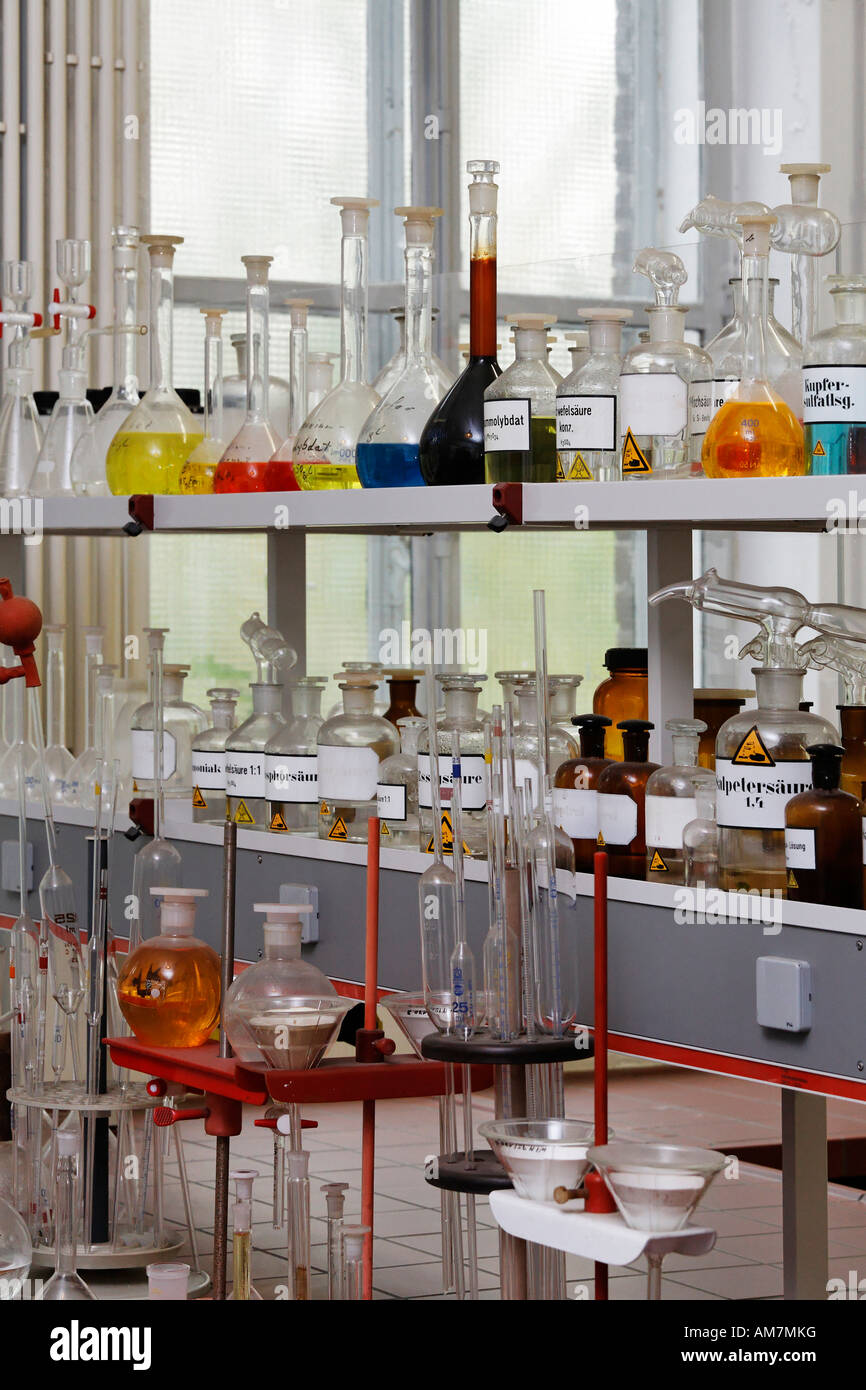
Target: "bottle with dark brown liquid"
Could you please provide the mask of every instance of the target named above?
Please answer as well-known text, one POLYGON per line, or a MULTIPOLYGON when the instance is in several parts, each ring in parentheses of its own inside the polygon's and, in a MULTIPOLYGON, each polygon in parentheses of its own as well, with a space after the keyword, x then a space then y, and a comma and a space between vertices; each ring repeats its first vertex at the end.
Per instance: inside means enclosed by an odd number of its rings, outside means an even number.
POLYGON ((612 875, 644 880, 646 863, 645 792, 647 780, 659 765, 648 761, 649 734, 655 725, 644 719, 625 719, 616 726, 622 734, 625 758, 622 762, 614 763, 603 770, 598 780, 599 810, 599 826, 598 847, 606 849, 609 857, 609 870, 612 875))
POLYGON ((834 744, 814 744, 807 748, 812 764, 813 789, 799 794, 789 800, 785 809, 785 845, 787 880, 787 895, 790 900, 853 908, 863 908, 863 850, 861 807, 857 798, 839 789, 844 748, 834 744))
POLYGON ((842 762, 840 785, 843 791, 862 799, 866 788, 866 705, 859 704, 838 706, 840 713, 841 742, 844 750, 842 762))
POLYGON ((603 663, 609 673, 608 677, 598 685, 593 695, 593 713, 609 716, 612 725, 605 736, 605 755, 618 761, 624 756, 622 737, 618 730, 619 721, 634 718, 645 720, 648 716, 648 648, 611 648, 606 651, 603 663))
POLYGON ((588 714, 573 718, 572 723, 579 731, 580 756, 563 763, 556 772, 553 796, 554 820, 571 838, 574 849, 575 869, 582 872, 593 872, 593 854, 598 850, 598 798, 597 785, 601 774, 612 762, 604 756, 605 729, 612 723, 607 716, 588 714))
POLYGON ((397 726, 400 719, 421 717, 416 705, 416 699, 418 683, 423 672, 418 670, 393 668, 383 670, 383 676, 387 682, 390 696, 390 704, 384 716, 387 720, 397 726))

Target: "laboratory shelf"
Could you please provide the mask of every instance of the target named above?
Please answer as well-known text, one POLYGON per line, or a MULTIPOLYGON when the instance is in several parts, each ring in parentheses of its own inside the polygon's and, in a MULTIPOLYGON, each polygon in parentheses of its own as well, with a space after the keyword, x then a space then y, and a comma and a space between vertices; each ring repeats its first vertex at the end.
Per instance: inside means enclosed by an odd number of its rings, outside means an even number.
MULTIPOLYGON (((442 1063, 423 1061, 409 1054, 396 1054, 374 1063, 342 1058, 326 1059, 314 1068, 295 1072, 262 1068, 260 1074, 273 1100, 282 1103, 308 1104, 410 1098, 427 1098, 446 1094, 447 1089, 446 1066, 442 1063)), ((488 1089, 493 1083, 492 1067, 473 1065, 470 1069, 473 1092, 488 1089)), ((454 1074, 455 1089, 461 1093, 463 1084, 463 1067, 456 1067, 454 1074)))
POLYGON ((244 1065, 235 1058, 220 1058, 217 1042, 209 1042, 197 1047, 185 1048, 162 1048, 143 1043, 132 1036, 105 1039, 115 1065, 133 1071, 246 1104, 262 1106, 267 1103, 268 1095, 262 1072, 244 1065))
POLYGON ((583 1199, 577 1199, 562 1206, 552 1203, 538 1202, 520 1197, 513 1191, 491 1191, 490 1198, 491 1212, 500 1227, 512 1236, 598 1262, 619 1267, 629 1266, 643 1254, 662 1256, 672 1253, 691 1255, 704 1254, 714 1247, 717 1232, 712 1228, 687 1225, 678 1231, 663 1233, 640 1231, 628 1226, 619 1213, 588 1213, 583 1210, 583 1199))

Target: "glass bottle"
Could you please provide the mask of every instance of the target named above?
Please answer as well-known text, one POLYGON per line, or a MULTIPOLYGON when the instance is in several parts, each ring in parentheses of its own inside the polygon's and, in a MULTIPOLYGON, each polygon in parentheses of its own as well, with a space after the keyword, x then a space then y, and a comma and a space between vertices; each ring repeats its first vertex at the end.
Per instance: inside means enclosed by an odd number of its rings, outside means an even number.
POLYGON ((801 661, 816 669, 832 668, 839 673, 843 683, 844 703, 836 706, 840 717, 841 741, 844 750, 840 784, 842 790, 862 799, 866 782, 866 644, 827 636, 822 632, 816 637, 798 647, 798 656, 801 661))
POLYGON ((66 238, 56 241, 57 274, 66 291, 66 304, 56 303, 55 327, 61 317, 66 318, 66 334, 58 377, 59 393, 46 428, 31 486, 34 496, 49 497, 72 496, 74 491, 71 474, 71 461, 75 446, 92 425, 95 415, 86 395, 86 377, 84 347, 87 330, 83 326, 95 312, 88 306, 78 302, 77 291, 91 273, 91 248, 90 241, 66 238))
POLYGON ((409 206, 395 209, 395 214, 405 220, 405 365, 396 380, 365 421, 358 437, 357 468, 362 487, 424 486, 419 461, 421 432, 440 398, 440 384, 432 360, 432 274, 435 219, 443 214, 440 208, 409 206))
POLYGON ((339 207, 342 227, 341 248, 341 377, 337 385, 310 411, 298 433, 293 461, 295 479, 303 490, 329 490, 361 487, 356 467, 356 445, 362 426, 378 402, 378 396, 367 383, 368 361, 368 229, 370 208, 378 206, 378 200, 351 198, 333 198, 330 203, 339 207))
POLYGON ((352 1002, 340 1000, 330 980, 311 961, 303 959, 301 943, 303 919, 314 911, 310 904, 254 904, 254 912, 267 914, 263 926, 264 956, 235 977, 226 993, 223 1012, 225 1029, 235 1055, 244 1063, 295 1070, 315 1066, 339 1031, 339 1025, 352 1002))
MULTIPOLYGON (((767 381, 797 415, 801 409, 803 400, 802 369, 803 355, 799 343, 774 316, 774 294, 779 282, 777 278, 768 278, 768 310, 766 346, 767 381)), ((743 311, 742 278, 738 276, 729 280, 733 302, 733 317, 705 347, 714 364, 712 414, 716 413, 741 380, 745 343, 745 321, 743 311)))
POLYGON ((581 357, 580 365, 567 376, 557 389, 556 418, 557 478, 561 480, 578 480, 615 481, 621 477, 617 408, 622 361, 621 342, 623 325, 634 316, 630 309, 579 309, 580 317, 590 323, 588 335, 589 348, 581 357))
POLYGON ((716 820, 716 798, 714 785, 699 784, 696 788, 697 817, 685 826, 683 832, 684 882, 689 887, 706 889, 719 887, 719 830, 716 820))
POLYGON ((66 801, 70 788, 69 774, 74 760, 66 745, 65 732, 65 672, 64 653, 65 625, 44 625, 42 631, 46 638, 47 647, 44 672, 46 687, 46 746, 44 752, 44 766, 49 799, 56 804, 66 801))
POLYGON ((103 663, 103 649, 105 628, 99 624, 82 628, 84 640, 84 672, 83 677, 85 728, 85 747, 73 763, 68 774, 67 799, 70 804, 80 804, 80 788, 91 777, 96 758, 95 746, 96 740, 96 671, 103 663))
MULTIPOLYGON (((223 378, 223 396, 224 432, 227 444, 234 438, 246 419, 247 385, 247 336, 245 331, 230 335, 230 343, 235 353, 238 371, 223 378)), ((271 374, 269 378, 268 395, 268 408, 270 421, 279 439, 285 439, 288 433, 291 413, 291 384, 283 378, 271 374)))
POLYGON ((449 391, 437 405, 424 428, 420 442, 420 465, 424 481, 429 485, 484 483, 484 391, 500 373, 496 352, 497 185, 494 180, 500 166, 496 161, 472 160, 465 167, 473 179, 469 186, 470 236, 470 358, 465 368, 449 391))
POLYGON ((127 958, 119 973, 117 991, 120 1010, 136 1038, 150 1046, 183 1048, 199 1046, 207 1041, 219 1018, 220 1002, 220 957, 214 949, 195 936, 196 899, 206 897, 208 890, 171 887, 151 888, 152 897, 161 900, 159 935, 143 941, 127 958))
POLYGON ((193 737, 191 746, 192 818, 194 823, 223 823, 226 818, 226 786, 225 749, 228 738, 235 727, 238 690, 231 688, 212 688, 206 692, 211 710, 211 724, 193 737))
POLYGON ((605 733, 605 755, 616 762, 624 757, 622 737, 618 730, 619 721, 627 718, 646 719, 648 715, 648 648, 609 648, 605 653, 603 664, 610 674, 599 684, 593 695, 593 713, 609 716, 610 726, 605 733))
POLYGON ((646 858, 645 795, 647 782, 659 765, 648 761, 648 743, 653 724, 644 719, 625 719, 617 725, 623 735, 624 761, 613 763, 601 772, 597 783, 599 824, 598 847, 606 849, 609 857, 610 874, 639 880, 645 878, 646 858))
POLYGON ((29 332, 41 321, 41 316, 26 313, 26 305, 32 295, 33 269, 31 262, 8 260, 2 263, 2 303, 7 305, 0 323, 8 323, 11 317, 21 321, 14 323, 8 349, 8 362, 3 374, 3 394, 0 406, 0 495, 10 498, 29 494, 44 434, 33 395, 33 371, 28 365, 29 332))
POLYGON ((308 412, 307 387, 307 316, 313 300, 297 298, 286 301, 290 311, 290 416, 288 433, 269 461, 265 473, 265 491, 298 491, 299 487, 294 475, 292 463, 297 435, 308 412))
POLYGON ((698 762, 700 766, 711 769, 715 768, 715 747, 717 734, 723 723, 744 706, 747 700, 753 697, 753 692, 742 690, 718 688, 697 688, 694 692, 694 717, 703 721, 707 726, 700 736, 698 748, 698 762))
POLYGON ((112 251, 114 294, 113 351, 113 389, 89 427, 76 444, 71 461, 71 478, 75 494, 81 496, 110 496, 106 475, 106 460, 109 447, 116 433, 140 400, 137 361, 141 328, 138 321, 138 281, 137 268, 140 245, 138 228, 130 226, 116 226, 112 232, 112 251))
POLYGON ((308 353, 307 360, 307 414, 311 413, 332 389, 335 354, 327 353, 308 353))
MULTIPOLYGON (((531 806, 527 797, 526 812, 539 811, 538 762, 538 727, 537 684, 534 676, 530 676, 514 688, 515 718, 513 736, 516 784, 520 785, 530 781, 532 792, 531 806)), ((548 775, 554 780, 559 767, 577 757, 578 747, 575 738, 551 722, 548 728, 548 775)), ((548 703, 550 700, 550 689, 548 685, 548 703)))
POLYGON ((56 1265, 54 1274, 36 1297, 44 1301, 96 1301, 96 1296, 76 1271, 77 1239, 81 1217, 78 1195, 77 1167, 80 1150, 80 1137, 77 1129, 73 1130, 58 1129, 56 1133, 55 1224, 56 1265))
POLYGON ((390 701, 384 717, 396 726, 401 719, 421 716, 416 704, 417 688, 424 671, 413 669, 390 668, 382 670, 382 674, 388 685, 390 701))
POLYGON ((252 714, 226 739, 226 816, 240 826, 267 828, 270 822, 269 811, 265 750, 270 741, 284 729, 286 722, 282 714, 283 688, 282 683, 259 681, 250 684, 252 695, 252 714))
POLYGON ((343 712, 325 721, 317 734, 319 814, 318 838, 339 842, 367 842, 367 820, 377 815, 377 788, 380 764, 400 750, 399 734, 392 724, 373 711, 379 672, 342 672, 334 676, 343 694, 343 712))
MULTIPOLYGON (((817 258, 829 254, 838 244, 841 234, 841 225, 835 215, 827 210, 818 208, 820 177, 832 170, 827 163, 790 163, 780 165, 778 170, 789 178, 791 203, 773 208, 776 221, 770 240, 775 250, 792 255, 791 293, 792 305, 792 328, 795 339, 805 346, 813 337, 817 324, 817 258)), ((800 418, 800 411, 795 408, 795 414, 800 418)))
POLYGON ((647 781, 645 795, 646 857, 646 877, 648 881, 684 884, 684 867, 683 832, 686 825, 697 817, 697 789, 702 786, 715 787, 715 773, 698 765, 698 747, 700 737, 707 727, 700 719, 673 719, 666 721, 665 728, 672 733, 672 765, 660 767, 647 781))
POLYGON ((745 332, 742 380, 712 419, 704 437, 702 460, 704 471, 709 477, 790 476, 802 475, 805 470, 802 427, 791 409, 767 382, 766 348, 768 303, 767 289, 770 228, 776 220, 772 214, 764 217, 743 216, 739 218, 743 228, 743 250, 742 271, 745 332))
POLYGON ((507 704, 513 702, 515 687, 532 676, 532 672, 526 669, 517 671, 498 671, 494 673, 495 678, 500 684, 502 692, 502 701, 503 707, 507 704))
POLYGON ((834 744, 815 744, 808 747, 812 768, 812 789, 793 796, 785 806, 785 852, 787 896, 792 900, 859 909, 863 908, 863 832, 860 800, 839 789, 843 748, 834 744))
POLYGON ((590 335, 587 330, 578 330, 564 334, 565 340, 569 345, 568 349, 571 359, 571 370, 569 376, 576 374, 588 360, 591 354, 590 335))
POLYGON ((840 785, 843 790, 863 801, 866 794, 866 703, 838 705, 843 756, 840 785))
POLYGON ((552 724, 559 726, 568 737, 574 739, 573 722, 576 712, 577 691, 583 680, 582 674, 555 674, 548 676, 549 698, 549 716, 552 724))
POLYGON ((173 388, 173 266, 175 247, 184 241, 180 236, 144 235, 140 239, 147 248, 150 259, 150 388, 123 422, 108 449, 106 467, 108 485, 113 495, 178 493, 181 467, 202 438, 201 427, 173 388))
POLYGON ((268 805, 268 825, 272 831, 318 832, 319 807, 317 765, 317 736, 323 721, 321 708, 322 696, 327 683, 327 677, 306 677, 290 684, 292 717, 269 741, 265 748, 265 771, 268 805))
POLYGON ((204 436, 192 451, 181 469, 179 486, 182 494, 208 494, 214 491, 214 475, 227 446, 225 434, 222 399, 223 373, 222 319, 227 310, 219 308, 201 308, 205 320, 204 363, 204 436))
POLYGON ((427 721, 419 717, 406 716, 395 721, 400 734, 401 752, 388 758, 380 765, 377 787, 377 812, 381 825, 382 845, 389 848, 418 848, 420 826, 418 804, 418 741, 421 731, 427 727, 427 721))
MULTIPOLYGON (((183 665, 164 665, 164 728, 162 761, 163 793, 166 798, 190 799, 192 794, 192 742, 205 728, 207 721, 205 714, 198 706, 184 700, 183 685, 190 668, 183 665)), ((145 795, 153 792, 154 746, 154 706, 152 697, 134 714, 131 724, 132 772, 136 794, 145 795)))
MULTIPOLYGON (((458 731, 461 774, 463 837, 466 849, 471 856, 483 858, 487 856, 487 778, 485 755, 487 742, 484 723, 478 714, 478 701, 486 675, 443 673, 436 676, 444 698, 444 713, 438 717, 436 733, 440 789, 452 787, 453 734, 458 731)), ((429 732, 425 727, 418 734, 418 797, 420 824, 419 846, 423 851, 432 852, 433 830, 431 767, 429 732)), ((445 831, 446 851, 450 853, 450 831, 445 831)), ((443 808, 443 821, 448 812, 443 808)))
POLYGON ((605 732, 612 722, 606 715, 587 714, 575 718, 572 725, 579 730, 579 755, 560 765, 555 774, 553 796, 554 822, 572 839, 576 872, 592 872, 594 855, 598 847, 599 820, 597 784, 602 772, 613 761, 604 754, 605 732))
POLYGON ((547 329, 556 319, 548 314, 525 313, 507 316, 507 321, 515 323, 515 361, 485 389, 483 410, 485 482, 492 484, 511 481, 530 482, 552 482, 556 480, 556 432, 555 423, 557 380, 547 361, 547 329))
POLYGON ((213 489, 215 493, 260 492, 265 490, 265 474, 268 462, 281 443, 271 423, 269 412, 269 268, 273 258, 269 256, 247 255, 241 258, 246 270, 247 372, 247 396, 244 422, 225 450, 214 474, 213 489))
POLYGON ((834 326, 814 335, 804 348, 803 387, 805 454, 811 473, 818 475, 866 472, 866 275, 844 277, 832 276, 830 290, 835 316, 834 326))
MULTIPOLYGON (((384 396, 400 375, 405 365, 406 342, 404 305, 390 307, 388 311, 393 318, 398 328, 400 339, 399 347, 372 382, 373 388, 380 397, 384 396)), ((442 398, 454 383, 454 376, 436 354, 431 352, 431 362, 438 381, 438 399, 442 398)), ((440 312, 434 305, 431 310, 431 318, 434 325, 440 312)))

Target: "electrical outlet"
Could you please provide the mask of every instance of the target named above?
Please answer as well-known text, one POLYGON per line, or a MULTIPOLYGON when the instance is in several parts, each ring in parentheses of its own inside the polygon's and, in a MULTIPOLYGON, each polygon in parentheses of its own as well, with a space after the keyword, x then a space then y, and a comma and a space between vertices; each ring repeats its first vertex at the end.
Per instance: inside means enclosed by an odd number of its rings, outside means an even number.
POLYGON ((286 904, 311 904, 314 910, 312 914, 305 914, 303 921, 301 940, 302 944, 316 944, 319 940, 319 891, 317 886, 287 883, 280 886, 279 902, 286 904))

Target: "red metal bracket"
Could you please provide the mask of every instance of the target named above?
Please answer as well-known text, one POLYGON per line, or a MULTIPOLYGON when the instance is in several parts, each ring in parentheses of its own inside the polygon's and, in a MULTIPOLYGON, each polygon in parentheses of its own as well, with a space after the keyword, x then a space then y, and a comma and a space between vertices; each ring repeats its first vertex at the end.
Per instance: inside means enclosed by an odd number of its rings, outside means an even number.
POLYGON ((154 498, 152 494, 135 494, 129 497, 128 508, 131 520, 124 525, 123 530, 125 534, 132 536, 139 535, 143 530, 154 531, 154 498))
POLYGON ((490 529, 501 530, 510 524, 523 525, 523 484, 518 482, 508 482, 494 486, 492 494, 493 507, 499 515, 489 523, 490 529))

